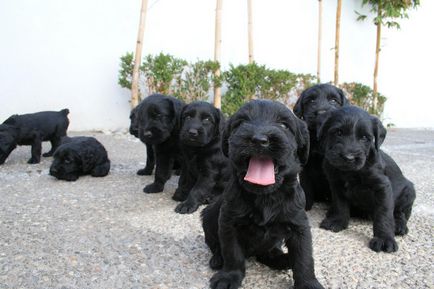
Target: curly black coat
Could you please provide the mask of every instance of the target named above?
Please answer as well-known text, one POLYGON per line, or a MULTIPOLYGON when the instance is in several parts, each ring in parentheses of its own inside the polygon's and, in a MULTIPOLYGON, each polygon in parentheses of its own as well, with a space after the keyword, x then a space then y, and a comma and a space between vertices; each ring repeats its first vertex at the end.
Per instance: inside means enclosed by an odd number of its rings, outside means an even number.
POLYGON ((199 205, 210 202, 215 196, 221 194, 229 175, 229 163, 227 158, 223 154, 221 146, 221 139, 223 132, 225 121, 224 117, 220 110, 209 103, 200 101, 196 101, 187 105, 182 109, 181 116, 180 145, 183 158, 183 167, 178 187, 173 198, 176 200, 184 200, 176 207, 175 211, 182 214, 195 212, 199 205))
POLYGON ((102 144, 93 137, 64 137, 61 144, 54 153, 54 158, 49 173, 56 178, 69 181, 75 181, 80 177, 78 176, 89 174, 95 177, 102 177, 107 175, 110 169, 110 161, 108 158, 107 152, 102 144))
POLYGON ((223 151, 230 161, 231 169, 231 177, 222 195, 202 212, 203 227, 205 235, 205 240, 212 252, 210 263, 211 268, 220 270, 211 278, 211 288, 229 288, 234 289, 240 286, 245 274, 245 258, 255 256, 257 260, 275 269, 292 269, 296 288, 323 288, 315 277, 310 227, 305 210, 305 200, 303 191, 296 177, 301 169, 301 165, 307 161, 309 148, 309 137, 306 124, 294 116, 288 108, 277 102, 262 100, 254 100, 244 105, 231 117, 226 126, 222 144, 223 151), (274 166, 275 184, 263 185, 254 184, 244 179, 250 162, 257 157, 271 159, 274 166), (287 247, 289 253, 284 253, 281 248, 282 244, 287 247))
POLYGON ((380 149, 386 135, 386 130, 379 119, 370 115, 365 111, 355 106, 348 106, 332 112, 317 132, 321 147, 324 149, 323 167, 332 192, 332 206, 320 226, 325 229, 337 232, 347 228, 352 211, 356 210, 365 215, 370 216, 373 220, 373 237, 369 243, 369 247, 375 251, 395 252, 398 248, 394 235, 405 235, 408 231, 407 224, 415 197, 414 185, 404 177, 400 169, 393 159, 380 149))
POLYGON ((17 145, 31 145, 31 157, 27 162, 31 164, 39 163, 40 161, 42 146, 43 141, 51 141, 51 148, 49 152, 43 154, 44 157, 52 156, 54 152, 61 143, 61 137, 66 136, 66 132, 69 125, 69 121, 67 117, 69 113, 69 109, 64 109, 58 112, 54 111, 46 111, 29 114, 18 115, 14 115, 5 120, 0 126, 0 164, 3 164, 12 151, 16 148, 17 145))
POLYGON ((342 90, 330 84, 318 84, 303 91, 296 103, 293 110, 296 115, 307 123, 310 134, 310 149, 308 162, 303 166, 303 170, 300 174, 300 183, 306 195, 306 210, 310 210, 315 201, 330 201, 331 195, 328 182, 323 172, 322 167, 323 154, 320 150, 316 137, 317 128, 324 119, 324 115, 328 112, 339 108, 343 106, 350 105, 342 90))

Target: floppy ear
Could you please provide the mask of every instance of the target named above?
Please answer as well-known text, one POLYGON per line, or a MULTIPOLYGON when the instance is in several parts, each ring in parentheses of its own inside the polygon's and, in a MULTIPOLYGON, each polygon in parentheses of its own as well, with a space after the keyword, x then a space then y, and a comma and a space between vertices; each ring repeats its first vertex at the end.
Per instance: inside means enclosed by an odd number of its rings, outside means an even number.
POLYGON ((297 123, 297 142, 298 146, 297 150, 297 154, 301 164, 303 165, 307 163, 309 154, 310 144, 310 139, 309 132, 307 126, 307 124, 303 121, 299 119, 296 119, 297 123))
POLYGON ((233 117, 231 117, 226 123, 225 127, 223 131, 222 142, 222 151, 225 156, 228 157, 228 140, 230 136, 231 132, 231 126, 233 119, 233 117))
POLYGON ((214 115, 215 121, 216 121, 214 130, 215 130, 214 136, 217 138, 223 133, 225 126, 225 119, 220 109, 215 108, 214 111, 214 115))
POLYGON ((304 96, 304 93, 302 93, 297 100, 293 108, 293 112, 298 118, 303 119, 303 109, 302 100, 304 96))
POLYGON ((375 140, 375 147, 377 151, 378 151, 382 143, 384 142, 387 132, 381 121, 377 118, 376 117, 372 117, 372 123, 375 140))
POLYGON ((175 98, 171 97, 170 98, 166 98, 166 99, 169 103, 173 113, 175 125, 174 128, 177 132, 180 128, 181 112, 185 105, 183 102, 175 98))
POLYGON ((346 106, 350 104, 348 100, 345 95, 344 91, 341 89, 336 87, 337 90, 340 97, 341 102, 342 106, 346 106))

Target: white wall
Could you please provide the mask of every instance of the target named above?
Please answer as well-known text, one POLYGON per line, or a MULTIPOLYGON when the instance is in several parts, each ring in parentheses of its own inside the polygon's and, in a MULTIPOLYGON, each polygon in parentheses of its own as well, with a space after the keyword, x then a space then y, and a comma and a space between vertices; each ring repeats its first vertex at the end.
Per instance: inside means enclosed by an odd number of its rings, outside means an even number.
MULTIPOLYGON (((129 118, 129 91, 118 87, 119 57, 128 51, 134 51, 141 0, 39 0, 1 0, 0 8, 0 121, 15 113, 25 113, 46 110, 57 110, 67 107, 71 110, 71 130, 109 129, 114 130, 128 127, 129 118)), ((434 26, 431 20, 434 9, 434 1, 423 1, 419 9, 410 13, 410 19, 400 21, 402 29, 398 31, 384 29, 379 76, 379 91, 388 97, 385 114, 386 122, 402 127, 434 127, 434 114, 430 112, 434 103, 434 96, 429 87, 432 75, 434 43, 430 30, 434 26)), ((270 67, 287 69, 291 71, 316 74, 317 1, 295 0, 254 0, 254 26, 255 60, 270 67)), ((215 0, 149 0, 149 8, 144 39, 144 54, 164 52, 189 60, 212 59, 213 55, 215 0)), ((348 0, 343 3, 340 64, 340 81, 358 81, 372 86, 375 42, 375 26, 369 21, 356 23, 354 10, 367 12, 368 8, 360 8, 361 0, 348 0)), ((247 62, 247 16, 245 0, 223 0, 222 63, 225 69, 229 63, 238 64, 247 62)), ((336 1, 324 1, 324 19, 322 55, 322 81, 333 80, 334 50, 334 36, 336 1)))

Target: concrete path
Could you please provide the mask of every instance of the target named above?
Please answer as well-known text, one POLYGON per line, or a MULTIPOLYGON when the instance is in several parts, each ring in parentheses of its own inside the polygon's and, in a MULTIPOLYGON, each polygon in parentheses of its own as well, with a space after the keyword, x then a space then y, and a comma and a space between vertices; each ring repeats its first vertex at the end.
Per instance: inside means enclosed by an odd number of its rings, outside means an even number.
MULTIPOLYGON (((103 178, 82 177, 76 182, 59 181, 48 175, 51 158, 44 158, 40 164, 30 166, 26 162, 30 155, 30 147, 21 147, 14 151, 4 165, 0 166, 0 289, 12 288, 39 289, 97 288, 106 289, 114 288, 191 289, 208 288, 208 281, 214 272, 207 267, 210 253, 205 244, 200 224, 199 211, 191 215, 179 215, 174 212, 176 203, 171 198, 177 183, 177 177, 172 177, 163 193, 151 195, 141 193, 144 186, 154 178, 137 176, 135 172, 145 164, 145 146, 136 139, 126 134, 107 135, 100 133, 72 133, 72 135, 93 135, 104 144, 112 161, 111 174, 103 178)), ((352 220, 348 229, 339 233, 332 233, 318 228, 327 208, 323 205, 317 206, 309 213, 312 228, 317 277, 326 288, 378 288, 391 289, 406 288, 411 289, 434 288, 434 131, 393 129, 389 132, 383 147, 398 163, 407 177, 416 184, 417 198, 409 224, 410 234, 404 237, 398 237, 399 251, 393 254, 375 253, 366 246, 372 235, 372 224, 366 221, 352 220)), ((273 289, 278 288, 292 288, 291 271, 274 271, 249 259, 243 288, 273 289)), ((46 142, 44 152, 50 148, 46 142)))

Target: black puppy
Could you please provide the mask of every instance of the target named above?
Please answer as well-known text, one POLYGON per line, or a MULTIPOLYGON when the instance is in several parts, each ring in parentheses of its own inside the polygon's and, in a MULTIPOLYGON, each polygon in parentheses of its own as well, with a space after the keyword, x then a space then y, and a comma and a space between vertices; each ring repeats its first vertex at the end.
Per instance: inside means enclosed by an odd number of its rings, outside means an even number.
POLYGON ((297 175, 301 169, 301 165, 307 161, 309 146, 309 137, 306 124, 293 115, 291 111, 281 103, 264 100, 254 100, 244 105, 231 117, 226 126, 222 143, 223 152, 229 158, 232 172, 231 177, 222 195, 202 212, 203 227, 205 235, 205 240, 213 255, 210 261, 211 268, 220 270, 211 279, 211 288, 228 288, 235 289, 239 287, 245 275, 245 258, 255 256, 259 262, 263 263, 274 269, 292 269, 296 288, 323 288, 315 277, 310 227, 305 210, 304 193, 297 180, 297 175), (282 251, 281 245, 286 245, 288 253, 282 251))
POLYGON ((199 205, 208 202, 223 191, 224 182, 227 181, 229 171, 228 168, 228 159, 223 155, 221 147, 221 139, 225 122, 223 114, 216 108, 212 105, 206 102, 197 101, 189 104, 184 107, 181 114, 180 147, 184 166, 179 181, 179 185, 173 199, 184 199, 184 201, 176 207, 175 211, 182 214, 195 212, 199 205))
MULTIPOLYGON (((139 175, 151 175, 155 166, 155 157, 153 149, 152 144, 146 144, 145 142, 146 148, 146 156, 147 154, 146 164, 144 168, 137 171, 138 176, 139 175)), ((130 134, 136 137, 137 138, 139 138, 139 122, 137 114, 143 104, 143 102, 141 102, 131 111, 130 116, 130 125, 129 130, 130 134)))
POLYGON ((179 155, 179 148, 178 144, 179 132, 179 116, 184 103, 176 98, 159 94, 153 94, 144 99, 139 107, 137 112, 139 136, 140 140, 146 144, 152 145, 155 153, 156 168, 155 173, 155 179, 153 183, 146 186, 143 190, 146 193, 157 193, 163 191, 165 183, 170 177, 174 162, 179 155))
POLYGON ((405 178, 394 160, 380 149, 387 132, 378 118, 371 116, 365 111, 355 106, 348 106, 332 112, 319 130, 318 135, 325 153, 323 166, 332 192, 332 206, 320 226, 325 229, 337 232, 347 228, 350 218, 351 206, 372 217, 374 236, 370 241, 369 246, 374 251, 394 252, 399 249, 393 235, 405 235, 408 231, 407 222, 411 214, 412 206, 415 196, 415 192, 413 184, 405 178))
POLYGON ((13 115, 3 122, 0 126, 0 164, 3 164, 11 152, 15 149, 17 145, 31 145, 31 157, 28 161, 29 164, 39 163, 40 161, 42 146, 42 141, 50 141, 52 146, 49 152, 43 154, 44 157, 52 156, 57 147, 60 145, 61 139, 66 133, 69 123, 67 116, 69 113, 69 109, 64 109, 58 112, 47 111, 29 114, 17 115, 13 115))
POLYGON ((324 118, 324 114, 330 110, 334 110, 349 104, 342 90, 330 84, 318 84, 303 91, 296 103, 293 110, 296 115, 307 123, 310 134, 310 147, 309 158, 300 175, 300 183, 306 195, 306 210, 311 210, 314 201, 330 201, 331 195, 328 183, 322 169, 322 164, 323 156, 320 151, 318 143, 316 139, 317 128, 321 123, 324 118))
POLYGON ((75 181, 80 177, 78 176, 89 174, 95 177, 102 177, 107 175, 110 169, 110 160, 108 159, 107 152, 102 144, 92 137, 64 137, 61 144, 54 153, 54 159, 49 172, 54 177, 68 181, 75 181))

